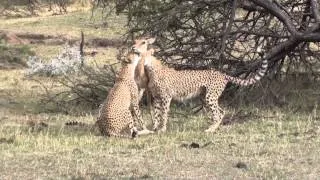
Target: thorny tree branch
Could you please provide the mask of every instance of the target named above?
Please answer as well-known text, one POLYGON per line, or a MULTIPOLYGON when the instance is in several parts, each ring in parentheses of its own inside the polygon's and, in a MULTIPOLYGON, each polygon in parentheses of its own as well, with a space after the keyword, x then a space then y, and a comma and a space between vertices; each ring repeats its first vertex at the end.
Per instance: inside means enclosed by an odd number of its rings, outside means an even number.
POLYGON ((227 37, 231 30, 233 22, 235 17, 235 13, 237 6, 237 0, 233 0, 232 2, 232 6, 231 13, 228 24, 226 27, 222 37, 221 44, 221 48, 219 57, 221 58, 219 59, 224 59, 224 54, 226 43, 225 45, 227 37))
POLYGON ((277 6, 277 3, 275 3, 269 0, 251 0, 253 3, 264 8, 265 9, 270 13, 276 17, 282 22, 284 23, 292 35, 296 35, 294 36, 300 35, 300 34, 296 29, 292 21, 291 20, 290 16, 282 10, 281 11, 281 7, 277 6))
MULTIPOLYGON (((260 54, 264 54, 263 58, 267 58, 270 63, 269 71, 273 71, 278 74, 282 69, 295 70, 286 66, 294 66, 300 69, 315 71, 319 68, 320 55, 319 41, 320 43, 320 19, 319 4, 317 0, 203 0, 182 0, 176 1, 172 0, 166 1, 119 0, 114 2, 118 13, 126 13, 128 16, 128 24, 129 30, 128 37, 136 36, 146 33, 157 36, 157 44, 162 50, 156 54, 162 58, 165 62, 177 68, 182 68, 202 69, 214 67, 234 75, 247 75, 254 72, 258 68, 262 58, 260 54), (299 52, 304 54, 304 60, 299 60, 299 52), (298 55, 298 59, 294 58, 298 55)), ((102 0, 108 2, 108 0, 102 0)))

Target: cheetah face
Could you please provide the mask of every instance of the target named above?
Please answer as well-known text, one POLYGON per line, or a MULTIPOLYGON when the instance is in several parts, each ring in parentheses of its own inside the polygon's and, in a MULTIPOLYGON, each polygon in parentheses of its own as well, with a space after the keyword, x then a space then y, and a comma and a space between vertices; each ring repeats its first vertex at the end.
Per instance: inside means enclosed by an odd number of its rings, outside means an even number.
POLYGON ((140 53, 144 53, 148 51, 148 45, 153 44, 155 42, 156 38, 140 38, 135 40, 133 45, 132 46, 132 52, 140 53))

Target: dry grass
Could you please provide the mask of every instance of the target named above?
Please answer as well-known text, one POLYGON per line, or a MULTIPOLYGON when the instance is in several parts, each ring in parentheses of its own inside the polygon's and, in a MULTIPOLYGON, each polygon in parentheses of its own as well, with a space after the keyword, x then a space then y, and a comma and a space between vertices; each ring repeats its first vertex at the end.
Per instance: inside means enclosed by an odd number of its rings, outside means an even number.
MULTIPOLYGON (((58 112, 53 113, 47 112, 45 106, 39 104, 40 97, 45 92, 37 82, 24 78, 23 70, 0 70, 0 179, 108 179, 120 177, 125 178, 167 179, 310 179, 317 179, 320 174, 320 125, 319 110, 311 114, 275 109, 264 110, 251 108, 241 108, 246 112, 252 112, 259 116, 248 116, 245 122, 221 126, 215 134, 207 134, 203 132, 208 125, 208 120, 204 114, 190 115, 185 111, 173 108, 169 119, 168 132, 164 134, 141 137, 133 140, 102 137, 87 129, 66 128, 64 122, 78 120, 84 122, 91 123, 95 122, 96 112, 78 112, 75 107, 71 107, 69 115, 58 112), (193 142, 199 144, 200 148, 193 148, 189 145, 193 142)), ((60 33, 74 35, 78 33, 79 29, 86 28, 95 36, 101 36, 96 31, 106 32, 85 26, 79 18, 88 12, 81 12, 73 18, 73 14, 63 16, 40 18, 25 18, 0 21, 0 27, 15 31, 22 27, 24 31, 37 31, 41 33, 60 33), (39 27, 34 30, 33 25, 39 27)), ((48 58, 56 54, 59 48, 54 46, 32 45, 31 47, 37 54, 48 58)), ((116 49, 108 49, 98 55, 98 61, 112 62, 115 58, 116 49)), ((44 78, 38 80, 48 85, 57 91, 63 88, 55 85, 54 79, 44 78)), ((150 117, 145 114, 145 118, 150 124, 150 117)), ((234 111, 229 109, 230 114, 234 111)))
MULTIPOLYGON (((177 116, 170 118, 169 129, 166 134, 141 137, 134 140, 126 139, 107 138, 96 135, 88 130, 74 129, 69 129, 63 126, 63 123, 69 120, 77 120, 89 122, 94 122, 94 116, 88 115, 79 117, 55 114, 44 114, 30 115, 7 116, 1 120, 0 135, 1 143, 0 147, 1 171, 1 179, 16 179, 26 177, 30 179, 38 178, 42 179, 55 178, 84 178, 135 177, 165 178, 242 179, 252 178, 257 179, 299 179, 303 178, 316 179, 320 172, 319 144, 320 120, 305 115, 286 114, 279 118, 269 119, 260 118, 241 124, 236 124, 229 126, 223 126, 214 134, 206 134, 202 132, 207 126, 207 119, 202 116, 188 116, 188 118, 177 116), (33 129, 25 122, 31 120, 37 122, 41 121, 49 125, 47 127, 33 129), (198 143, 201 148, 190 148, 182 145, 193 142, 198 143)), ((259 113, 272 116, 272 112, 262 111, 259 113)))
POLYGON ((119 38, 126 31, 125 24, 125 18, 122 16, 115 16, 109 17, 107 23, 105 23, 105 26, 100 26, 104 23, 101 22, 106 20, 99 11, 96 12, 94 17, 91 18, 91 11, 85 10, 87 11, 81 11, 70 13, 66 15, 50 16, 42 16, 21 18, 11 19, 1 19, 0 25, 0 29, 20 33, 29 32, 50 35, 61 35, 72 37, 80 37, 80 31, 82 30, 88 38, 119 38))

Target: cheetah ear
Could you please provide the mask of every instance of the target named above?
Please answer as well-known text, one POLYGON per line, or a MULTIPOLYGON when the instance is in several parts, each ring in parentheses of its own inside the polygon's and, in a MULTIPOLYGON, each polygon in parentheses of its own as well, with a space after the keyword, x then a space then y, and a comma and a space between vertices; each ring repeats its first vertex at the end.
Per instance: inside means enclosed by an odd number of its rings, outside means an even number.
POLYGON ((156 38, 154 37, 152 38, 148 38, 147 40, 148 44, 153 44, 155 42, 156 38))
POLYGON ((122 60, 122 63, 129 64, 130 63, 130 59, 128 58, 126 58, 122 60))
POLYGON ((134 56, 133 52, 132 54, 130 51, 122 61, 122 63, 129 63, 127 64, 131 63, 132 60, 134 56))

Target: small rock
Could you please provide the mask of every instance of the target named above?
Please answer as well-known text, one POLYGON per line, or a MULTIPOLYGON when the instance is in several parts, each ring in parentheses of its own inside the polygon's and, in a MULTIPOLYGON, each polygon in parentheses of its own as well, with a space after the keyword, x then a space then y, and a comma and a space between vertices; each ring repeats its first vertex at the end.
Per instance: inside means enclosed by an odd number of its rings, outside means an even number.
POLYGON ((200 145, 197 143, 192 142, 189 146, 191 148, 200 148, 200 145))
POLYGON ((146 174, 140 177, 142 179, 148 179, 152 178, 152 176, 148 174, 146 174))
POLYGON ((190 144, 185 143, 181 144, 181 147, 188 148, 200 148, 200 145, 197 143, 193 142, 190 144))
POLYGON ((240 169, 248 169, 247 165, 243 162, 239 162, 234 166, 240 169))

